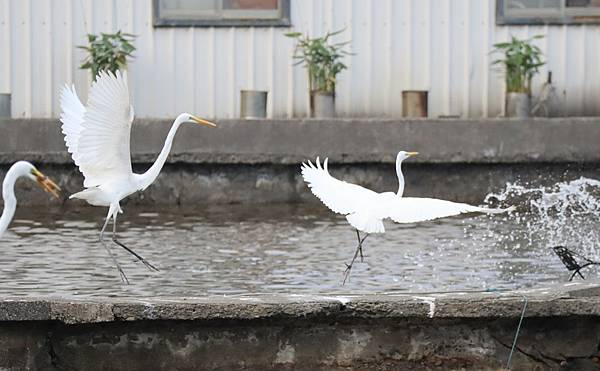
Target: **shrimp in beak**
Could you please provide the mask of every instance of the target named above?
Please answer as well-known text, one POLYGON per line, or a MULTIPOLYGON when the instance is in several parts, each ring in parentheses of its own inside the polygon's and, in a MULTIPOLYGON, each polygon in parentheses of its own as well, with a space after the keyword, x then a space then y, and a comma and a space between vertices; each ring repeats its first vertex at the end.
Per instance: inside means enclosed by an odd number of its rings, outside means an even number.
POLYGON ((38 170, 34 168, 31 170, 31 174, 34 176, 36 181, 40 186, 42 188, 57 198, 60 198, 59 193, 61 189, 57 184, 38 170))

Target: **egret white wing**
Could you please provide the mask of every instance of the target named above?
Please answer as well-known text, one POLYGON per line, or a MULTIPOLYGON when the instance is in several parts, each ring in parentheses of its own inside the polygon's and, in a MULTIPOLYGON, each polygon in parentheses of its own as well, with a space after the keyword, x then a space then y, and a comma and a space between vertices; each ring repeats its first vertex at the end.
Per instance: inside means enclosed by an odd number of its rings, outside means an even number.
POLYGON ((91 86, 87 109, 84 114, 76 150, 73 157, 85 177, 84 186, 89 187, 97 186, 110 180, 127 176, 132 173, 130 153, 130 140, 131 124, 133 120, 133 110, 130 104, 126 72, 122 74, 118 71, 114 74, 104 71, 99 73, 96 82, 91 86))
POLYGON ((60 119, 62 123, 62 130, 67 148, 69 153, 71 153, 74 161, 79 166, 75 157, 77 152, 78 144, 84 120, 85 108, 77 96, 74 85, 70 87, 67 84, 61 91, 60 99, 61 111, 62 111, 60 119))
POLYGON ((337 213, 346 215, 357 211, 375 197, 377 193, 364 187, 336 179, 329 174, 327 164, 328 160, 326 157, 322 167, 318 157, 315 165, 308 161, 308 163, 303 163, 301 168, 303 178, 308 184, 313 194, 318 198, 331 210, 337 213))
POLYGON ((396 197, 392 200, 387 202, 383 217, 388 217, 398 223, 412 223, 425 221, 467 213, 493 213, 491 214, 501 213, 513 210, 512 207, 505 209, 484 208, 462 203, 458 203, 445 200, 429 198, 396 197))

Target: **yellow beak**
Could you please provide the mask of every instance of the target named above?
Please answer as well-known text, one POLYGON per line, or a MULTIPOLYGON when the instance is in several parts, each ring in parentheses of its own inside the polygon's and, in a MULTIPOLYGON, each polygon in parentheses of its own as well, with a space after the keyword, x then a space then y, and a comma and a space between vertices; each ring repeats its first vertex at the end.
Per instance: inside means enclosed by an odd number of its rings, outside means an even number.
POLYGON ((59 193, 58 193, 61 189, 57 184, 38 170, 34 168, 31 172, 36 178, 36 182, 46 191, 52 194, 55 198, 60 198, 59 193))
POLYGON ((195 116, 191 115, 191 119, 195 122, 199 124, 200 124, 212 127, 216 127, 216 124, 213 123, 209 121, 199 118, 195 116))
POLYGON ((418 152, 407 152, 406 154, 410 157, 415 156, 419 154, 418 152))

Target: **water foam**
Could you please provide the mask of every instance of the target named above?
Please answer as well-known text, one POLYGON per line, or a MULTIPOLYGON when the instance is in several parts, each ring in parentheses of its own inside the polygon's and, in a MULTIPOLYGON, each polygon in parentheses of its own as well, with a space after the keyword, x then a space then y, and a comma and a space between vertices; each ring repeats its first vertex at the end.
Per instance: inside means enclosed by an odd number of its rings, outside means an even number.
MULTIPOLYGON (((600 258, 600 185, 600 181, 593 179, 582 177, 575 180, 557 183, 551 186, 544 186, 530 187, 516 183, 508 183, 506 187, 502 192, 489 194, 485 199, 485 203, 494 206, 517 205, 517 211, 506 216, 504 221, 509 220, 524 228, 514 228, 501 236, 497 236, 501 240, 525 241, 526 245, 548 247, 546 253, 551 254, 551 246, 562 245, 595 258, 600 258)), ((491 223, 502 223, 498 219, 489 218, 491 223)))

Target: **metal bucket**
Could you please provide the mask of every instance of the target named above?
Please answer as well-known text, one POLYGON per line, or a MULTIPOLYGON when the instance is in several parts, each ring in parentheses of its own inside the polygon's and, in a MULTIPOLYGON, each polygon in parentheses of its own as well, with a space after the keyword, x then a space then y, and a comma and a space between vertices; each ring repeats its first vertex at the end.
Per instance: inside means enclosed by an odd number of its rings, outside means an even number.
POLYGON ((428 117, 428 91, 402 91, 402 117, 424 118, 428 117))
POLYGON ((530 116, 531 106, 531 100, 529 95, 525 93, 517 93, 511 92, 506 94, 506 116, 509 117, 525 118, 530 116))
POLYGON ((0 94, 0 118, 10 118, 11 116, 11 94, 0 94))
POLYGON ((245 119, 266 118, 267 114, 267 99, 268 91, 241 90, 241 94, 240 117, 245 119))
POLYGON ((326 118, 335 117, 335 96, 333 93, 319 92, 314 92, 311 94, 312 104, 312 117, 319 118, 326 118))

